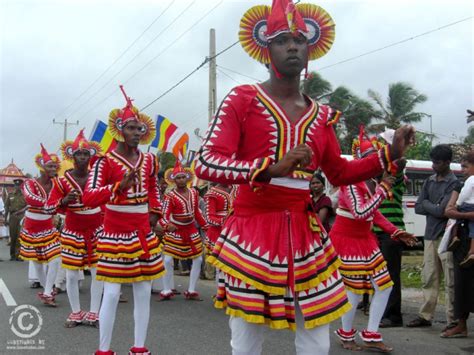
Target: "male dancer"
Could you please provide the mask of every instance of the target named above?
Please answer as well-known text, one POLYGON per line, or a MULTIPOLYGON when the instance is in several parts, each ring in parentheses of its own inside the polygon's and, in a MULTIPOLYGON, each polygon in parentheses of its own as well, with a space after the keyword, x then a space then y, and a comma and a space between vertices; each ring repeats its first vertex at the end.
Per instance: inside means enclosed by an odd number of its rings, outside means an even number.
MULTIPOLYGON (((391 188, 395 178, 388 174, 380 182, 372 180, 341 187, 336 219, 330 233, 330 237, 337 252, 342 261, 340 269, 352 309, 342 316, 342 327, 336 331, 345 349, 356 351, 363 350, 355 341, 356 329, 352 328, 358 302, 363 294, 373 294, 367 328, 361 331, 360 335, 366 348, 388 353, 394 349, 385 344, 378 330, 393 284, 388 271, 386 262, 379 248, 377 239, 371 230, 373 224, 379 227, 393 239, 411 245, 416 241, 414 236, 398 228, 387 220, 378 210, 381 203, 392 194, 391 188)), ((367 139, 362 127, 360 137, 353 142, 353 155, 356 160, 376 153, 381 146, 375 137, 367 139)))
POLYGON ((270 79, 262 84, 240 86, 233 89, 220 106, 210 126, 197 160, 196 173, 201 179, 230 184, 241 184, 234 206, 234 212, 227 220, 209 259, 221 270, 216 303, 216 307, 226 307, 232 334, 231 346, 234 354, 259 354, 262 350, 263 330, 260 324, 267 324, 273 328, 290 328, 296 330, 295 348, 299 354, 327 354, 329 350, 329 323, 338 318, 350 308, 338 268, 340 262, 328 237, 322 231, 316 215, 308 208, 309 182, 304 178, 320 167, 333 185, 351 184, 378 175, 385 169, 395 172, 394 160, 400 158, 414 137, 413 127, 403 127, 395 133, 394 144, 365 159, 350 162, 340 157, 340 152, 333 126, 340 114, 327 106, 318 104, 300 92, 300 75, 310 59, 318 58, 328 51, 334 36, 334 23, 324 10, 312 4, 299 4, 295 6, 291 1, 275 0, 271 9, 264 5, 250 9, 242 19, 239 37, 244 48, 249 54, 270 67, 270 79))
POLYGON ((49 154, 41 143, 41 153, 35 157, 35 161, 40 171, 40 177, 33 179, 27 179, 24 183, 22 189, 28 207, 25 216, 25 221, 20 236, 21 240, 20 257, 24 260, 31 260, 41 285, 45 288, 43 292, 38 293, 38 296, 45 305, 56 307, 55 294, 53 291, 53 286, 60 263, 60 246, 57 229, 53 226, 53 218, 51 209, 47 207, 47 202, 52 186, 52 180, 57 174, 59 167, 59 158, 54 154, 49 154), (47 273, 43 266, 47 265, 47 273))
POLYGON ((103 282, 96 280, 96 267, 98 259, 96 251, 98 237, 102 230, 103 217, 100 207, 92 208, 85 207, 81 200, 87 182, 90 159, 100 152, 100 147, 94 142, 88 142, 85 138, 82 129, 74 141, 65 141, 61 147, 63 159, 74 162, 74 168, 66 171, 63 177, 55 178, 49 199, 48 205, 57 210, 66 213, 65 224, 61 231, 61 253, 62 265, 66 270, 66 283, 67 295, 71 306, 72 312, 66 320, 65 327, 71 328, 83 323, 98 327, 98 315, 103 287, 103 282), (81 310, 79 296, 79 271, 89 269, 92 275, 90 309, 87 313, 81 310))
POLYGON ((182 260, 192 259, 192 264, 188 290, 184 292, 185 298, 189 300, 201 300, 196 289, 196 284, 200 274, 202 259, 203 244, 195 223, 197 223, 201 228, 205 228, 206 224, 198 205, 199 199, 199 194, 195 189, 187 187, 187 184, 192 181, 193 176, 191 171, 182 167, 178 159, 174 168, 165 172, 165 177, 170 185, 174 184, 175 186, 172 190, 167 193, 164 200, 163 217, 160 223, 165 226, 164 247, 164 260, 167 273, 163 279, 164 289, 160 294, 162 300, 169 300, 173 295, 173 257, 182 260))
POLYGON ((155 126, 149 117, 141 113, 132 105, 131 100, 120 87, 127 101, 126 108, 112 110, 109 116, 109 126, 113 137, 119 142, 115 150, 98 159, 91 170, 83 198, 84 206, 97 207, 105 204, 104 231, 99 237, 97 251, 99 258, 97 269, 97 279, 104 281, 104 294, 99 316, 100 322, 100 343, 96 355, 108 355, 113 353, 110 349, 114 321, 122 283, 132 283, 134 302, 134 345, 128 354, 151 354, 145 346, 150 310, 151 280, 160 277, 164 270, 158 239, 152 230, 161 214, 161 207, 157 182, 158 162, 152 153, 142 153, 138 148, 138 144, 149 144, 155 135, 155 126))

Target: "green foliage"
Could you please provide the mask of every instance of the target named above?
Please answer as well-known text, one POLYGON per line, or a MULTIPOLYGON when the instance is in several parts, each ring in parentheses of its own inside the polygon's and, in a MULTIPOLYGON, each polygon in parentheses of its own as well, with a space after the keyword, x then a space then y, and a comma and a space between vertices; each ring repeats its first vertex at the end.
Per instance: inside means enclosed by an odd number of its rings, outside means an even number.
POLYGON ((474 143, 474 126, 470 126, 468 129, 468 134, 464 139, 464 144, 473 145, 474 143))
POLYGON ((398 82, 389 85, 389 91, 386 103, 384 103, 380 94, 372 90, 368 90, 368 95, 376 104, 380 108, 377 112, 376 118, 383 121, 383 125, 389 128, 395 129, 399 127, 403 124, 409 124, 421 121, 422 117, 429 116, 425 113, 419 112, 413 112, 417 105, 427 101, 427 96, 418 92, 409 83, 398 82))
POLYGON ((303 81, 302 89, 305 94, 314 99, 318 101, 319 100, 328 95, 331 94, 332 88, 331 84, 327 80, 323 79, 319 73, 314 72, 310 72, 307 79, 303 81))
POLYGON ((173 153, 167 152, 159 152, 158 151, 157 156, 159 159, 160 167, 160 171, 163 172, 170 168, 173 168, 176 161, 176 158, 173 153))
POLYGON ((432 146, 432 138, 429 134, 425 134, 420 132, 416 132, 416 141, 415 145, 411 147, 407 150, 406 157, 407 159, 424 160, 430 160, 429 154, 431 150, 432 146))

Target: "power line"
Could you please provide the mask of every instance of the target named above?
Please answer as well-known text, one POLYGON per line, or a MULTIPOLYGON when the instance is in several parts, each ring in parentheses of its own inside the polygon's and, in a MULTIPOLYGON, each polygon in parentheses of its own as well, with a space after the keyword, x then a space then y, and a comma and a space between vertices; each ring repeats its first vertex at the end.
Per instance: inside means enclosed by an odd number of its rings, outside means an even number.
MULTIPOLYGON (((194 23, 187 29, 182 33, 166 47, 155 56, 142 67, 123 82, 125 84, 135 77, 138 73, 142 71, 160 56, 171 47, 177 43, 184 35, 190 31, 220 5, 222 4, 222 1, 212 8, 194 23)), ((111 93, 98 103, 84 113, 81 117, 81 119, 94 109, 109 99, 113 95, 116 93, 115 88, 111 93)), ((106 83, 106 85, 111 82, 111 80, 106 83)))
POLYGON ((60 117, 62 115, 71 107, 87 92, 119 61, 144 35, 162 16, 177 0, 172 0, 169 4, 142 32, 115 60, 79 95, 65 108, 58 114, 57 113, 56 117, 60 117))
POLYGON ((216 58, 217 57, 225 52, 230 49, 238 43, 240 42, 238 41, 235 42, 219 52, 215 55, 211 57, 206 57, 205 59, 201 64, 188 74, 175 84, 168 89, 155 99, 151 101, 151 102, 139 110, 143 111, 170 92, 191 76, 196 72, 199 70, 212 59, 216 58))
MULTIPOLYGON (((108 85, 121 73, 133 62, 137 59, 140 54, 144 51, 157 39, 163 34, 165 33, 167 29, 173 25, 177 20, 181 18, 184 13, 197 1, 195 0, 191 3, 179 14, 156 36, 143 48, 139 52, 117 72, 97 90, 80 106, 69 115, 72 115, 78 112, 82 107, 84 105, 91 101, 100 92, 108 85)), ((84 117, 84 115, 80 118, 84 117)))
POLYGON ((231 80, 240 85, 242 84, 242 83, 235 79, 231 76, 224 72, 224 70, 218 67, 217 66, 217 70, 222 74, 231 80))
POLYGON ((216 65, 222 69, 226 70, 239 75, 256 81, 260 82, 263 80, 244 74, 229 68, 224 67, 221 65, 216 65))
POLYGON ((448 24, 419 34, 399 41, 390 44, 380 48, 363 53, 358 55, 335 63, 318 69, 319 71, 333 67, 337 65, 341 64, 363 57, 383 50, 392 47, 409 41, 432 33, 455 25, 465 21, 471 20, 473 18, 472 16, 448 24))

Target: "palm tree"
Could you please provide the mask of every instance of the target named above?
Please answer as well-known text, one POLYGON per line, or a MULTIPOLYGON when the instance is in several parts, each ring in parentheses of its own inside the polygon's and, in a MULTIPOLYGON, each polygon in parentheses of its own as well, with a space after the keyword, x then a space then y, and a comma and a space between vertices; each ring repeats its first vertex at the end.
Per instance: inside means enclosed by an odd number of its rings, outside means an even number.
POLYGON ((421 121, 422 118, 429 115, 422 112, 413 112, 416 106, 427 101, 427 96, 418 92, 410 84, 402 82, 398 82, 389 85, 389 91, 386 104, 384 104, 380 94, 372 90, 368 90, 368 95, 377 105, 380 109, 376 115, 376 119, 383 121, 382 123, 371 126, 372 130, 378 131, 382 131, 384 127, 395 129, 399 127, 402 124, 409 124, 421 121))
POLYGON ((317 101, 319 101, 324 98, 328 96, 332 93, 332 87, 329 81, 325 80, 319 73, 313 72, 309 72, 307 79, 303 81, 302 88, 303 92, 310 97, 317 101))
POLYGON ((376 116, 377 112, 369 101, 363 99, 358 97, 345 87, 339 86, 331 95, 328 101, 328 105, 342 112, 341 123, 340 127, 337 127, 336 130, 339 140, 342 152, 345 154, 351 154, 352 140, 357 137, 359 132, 360 125, 369 126, 373 118, 376 116))

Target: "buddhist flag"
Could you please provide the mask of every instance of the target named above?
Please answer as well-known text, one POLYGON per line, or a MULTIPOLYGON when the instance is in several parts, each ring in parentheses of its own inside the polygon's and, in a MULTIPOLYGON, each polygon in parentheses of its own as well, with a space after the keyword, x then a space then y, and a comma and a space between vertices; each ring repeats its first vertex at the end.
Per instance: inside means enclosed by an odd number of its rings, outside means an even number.
POLYGON ((104 154, 114 149, 117 143, 113 138, 108 128, 107 124, 100 120, 97 119, 91 134, 90 139, 92 141, 98 142, 100 145, 104 154))
POLYGON ((152 141, 151 146, 156 148, 159 150, 167 152, 171 152, 180 159, 185 158, 188 145, 189 138, 188 134, 174 124, 167 118, 158 114, 156 122, 156 138, 152 141))

